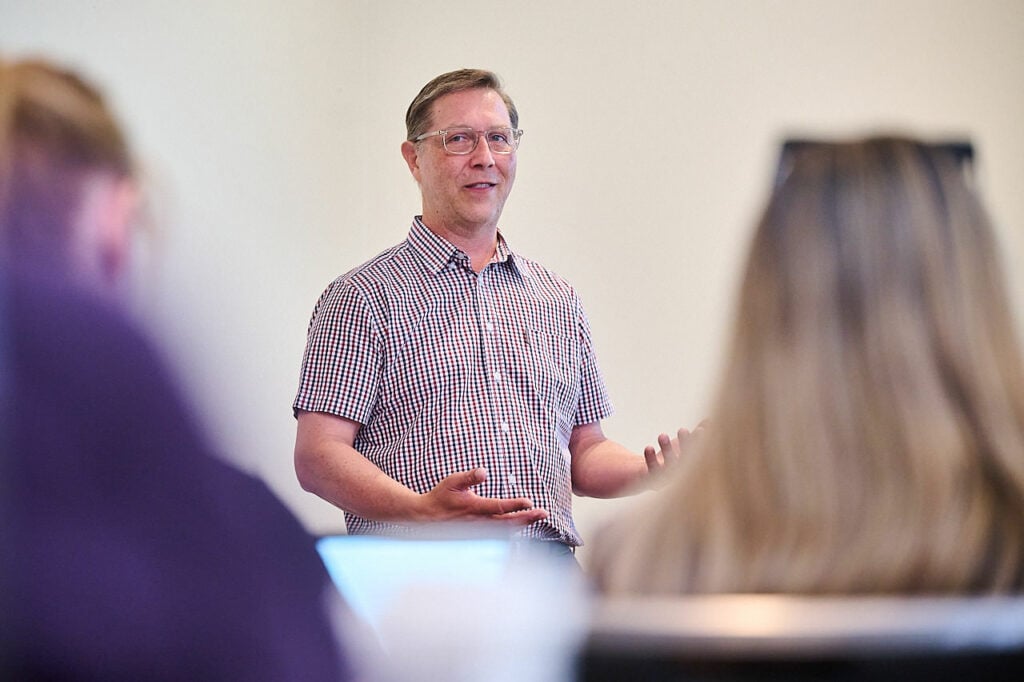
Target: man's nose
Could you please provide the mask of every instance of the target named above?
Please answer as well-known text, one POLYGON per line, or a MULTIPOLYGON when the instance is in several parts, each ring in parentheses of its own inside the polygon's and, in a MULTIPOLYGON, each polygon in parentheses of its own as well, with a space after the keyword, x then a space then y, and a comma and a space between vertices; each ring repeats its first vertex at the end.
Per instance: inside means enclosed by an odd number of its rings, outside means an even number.
POLYGON ((480 134, 475 148, 471 154, 471 160, 474 165, 479 165, 490 166, 494 165, 494 157, 487 143, 485 134, 480 134))

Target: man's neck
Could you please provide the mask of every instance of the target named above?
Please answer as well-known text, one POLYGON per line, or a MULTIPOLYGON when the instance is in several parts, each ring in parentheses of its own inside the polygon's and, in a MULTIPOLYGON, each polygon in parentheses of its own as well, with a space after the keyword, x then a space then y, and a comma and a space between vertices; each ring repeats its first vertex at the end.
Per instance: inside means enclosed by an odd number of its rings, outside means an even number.
POLYGON ((478 273, 491 262, 496 252, 497 242, 497 225, 464 227, 456 226, 435 226, 423 219, 424 225, 433 232, 453 244, 469 256, 473 270, 478 273))

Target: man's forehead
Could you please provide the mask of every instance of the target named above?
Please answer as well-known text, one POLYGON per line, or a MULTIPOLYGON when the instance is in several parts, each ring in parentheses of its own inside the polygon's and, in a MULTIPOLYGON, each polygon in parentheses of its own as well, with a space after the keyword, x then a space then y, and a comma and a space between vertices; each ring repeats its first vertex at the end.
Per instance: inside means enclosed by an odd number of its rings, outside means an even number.
POLYGON ((458 120, 470 115, 488 117, 487 126, 510 125, 510 115, 507 107, 499 92, 490 88, 472 88, 444 94, 434 101, 431 107, 431 121, 438 126, 447 126, 469 124, 467 120, 458 120))

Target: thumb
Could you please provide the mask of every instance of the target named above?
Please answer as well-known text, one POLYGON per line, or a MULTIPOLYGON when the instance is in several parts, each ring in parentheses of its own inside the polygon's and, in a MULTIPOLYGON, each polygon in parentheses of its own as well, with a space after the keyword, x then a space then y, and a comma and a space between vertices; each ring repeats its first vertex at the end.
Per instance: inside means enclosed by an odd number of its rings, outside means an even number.
POLYGON ((457 489, 466 490, 485 481, 488 473, 486 468, 479 467, 468 471, 456 473, 452 477, 452 482, 457 489))

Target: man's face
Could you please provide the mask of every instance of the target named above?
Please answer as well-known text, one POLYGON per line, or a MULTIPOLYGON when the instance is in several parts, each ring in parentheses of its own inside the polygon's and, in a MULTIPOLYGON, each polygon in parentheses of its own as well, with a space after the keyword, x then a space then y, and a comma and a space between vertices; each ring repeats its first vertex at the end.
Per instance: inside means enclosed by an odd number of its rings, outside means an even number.
MULTIPOLYGON (((474 151, 466 155, 453 155, 445 151, 440 136, 431 136, 418 143, 403 143, 403 153, 413 175, 420 185, 423 204, 423 220, 432 230, 467 235, 495 228, 514 181, 516 169, 516 154, 493 154, 481 137, 474 151)), ((444 95, 433 104, 431 125, 427 132, 456 127, 468 127, 478 131, 510 126, 510 117, 506 106, 497 92, 490 89, 479 88, 444 95)))

